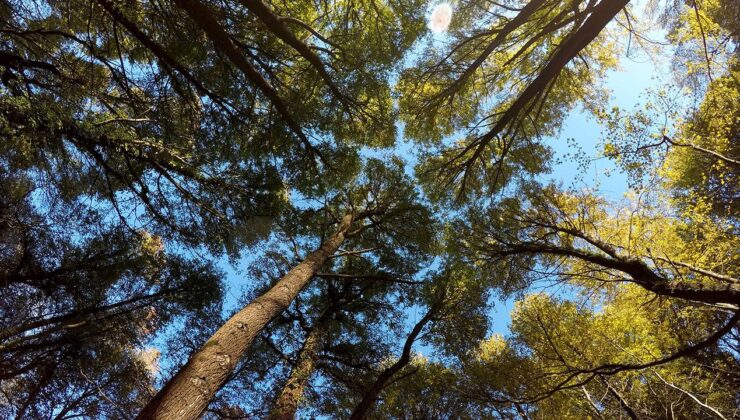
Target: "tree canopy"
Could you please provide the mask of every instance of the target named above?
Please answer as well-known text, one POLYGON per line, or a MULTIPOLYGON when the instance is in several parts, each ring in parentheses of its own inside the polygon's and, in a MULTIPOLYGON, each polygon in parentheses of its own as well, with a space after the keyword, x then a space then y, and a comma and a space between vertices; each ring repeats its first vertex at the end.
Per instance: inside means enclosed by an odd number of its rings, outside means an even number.
POLYGON ((631 2, 627 0, 461 0, 444 3, 410 0, 287 1, 217 0, 2 0, 0 12, 0 417, 22 419, 213 419, 376 418, 431 419, 736 418, 740 413, 740 3, 730 0, 631 2), (611 78, 634 57, 650 64, 656 79, 638 100, 626 106, 611 78), (610 195, 589 175, 599 162, 625 181, 610 195), (575 118, 599 126, 599 138, 564 138, 565 127, 575 118))

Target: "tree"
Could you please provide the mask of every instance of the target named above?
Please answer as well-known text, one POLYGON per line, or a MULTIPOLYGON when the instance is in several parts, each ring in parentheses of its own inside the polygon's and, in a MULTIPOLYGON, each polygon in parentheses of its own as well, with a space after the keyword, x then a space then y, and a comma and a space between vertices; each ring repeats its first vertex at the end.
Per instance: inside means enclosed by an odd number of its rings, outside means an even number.
POLYGON ((77 206, 53 205, 42 207, 47 213, 42 213, 34 206, 32 193, 23 182, 4 178, 0 218, 2 282, 0 288, 2 322, 0 326, 0 375, 4 397, 3 416, 19 418, 59 415, 118 416, 134 411, 148 393, 152 378, 144 360, 147 340, 176 319, 202 315, 201 310, 219 301, 221 297, 219 277, 213 266, 166 253, 160 238, 143 231, 133 231, 108 226, 96 213, 77 206), (49 220, 65 221, 50 225, 49 220))
POLYGON ((627 0, 594 2, 531 1, 502 6, 498 4, 473 1, 461 3, 451 30, 452 41, 450 49, 441 51, 431 43, 420 55, 416 64, 405 72, 400 83, 402 117, 407 124, 406 133, 412 138, 437 145, 438 153, 428 153, 420 168, 427 179, 439 178, 442 189, 454 189, 458 199, 499 191, 521 171, 539 173, 546 169, 547 150, 541 142, 542 137, 556 134, 564 115, 580 100, 590 107, 601 101, 597 82, 605 71, 613 67, 616 46, 601 30, 627 6, 627 0), (447 136, 463 137, 453 143, 445 140, 447 136))
MULTIPOLYGON (((733 351, 716 338, 699 352, 668 360, 675 347, 688 338, 701 342, 713 327, 716 315, 688 305, 646 300, 644 293, 634 286, 623 286, 599 303, 604 306, 597 312, 590 308, 589 300, 595 303, 604 296, 584 296, 583 303, 562 301, 540 294, 531 294, 518 303, 513 315, 511 337, 494 336, 482 343, 478 353, 463 369, 466 384, 460 389, 473 389, 473 399, 493 406, 510 407, 514 404, 528 407, 531 418, 540 418, 557 415, 567 418, 608 418, 623 415, 633 418, 668 415, 692 417, 719 416, 734 410, 732 391, 737 359, 724 352, 733 351), (664 358, 664 363, 653 363, 664 358)), ((737 320, 737 314, 728 325, 732 326, 737 320)))
POLYGON ((330 225, 336 226, 334 232, 320 242, 320 246, 310 253, 270 288, 230 318, 190 359, 139 414, 139 418, 156 418, 174 415, 184 418, 198 418, 218 390, 225 384, 238 362, 264 327, 287 308, 300 292, 317 274, 322 267, 349 238, 360 244, 369 240, 394 240, 397 232, 407 237, 409 230, 426 221, 426 211, 415 199, 415 192, 400 171, 400 162, 386 168, 378 161, 369 161, 365 170, 365 176, 355 185, 350 185, 331 199, 331 206, 326 209, 330 225), (184 407, 181 401, 189 401, 184 407))
POLYGON ((379 396, 382 390, 388 385, 389 381, 411 363, 411 354, 412 346, 426 326, 437 316, 441 310, 444 298, 440 297, 438 301, 434 303, 414 326, 405 341, 403 347, 400 357, 393 363, 383 369, 352 412, 350 419, 361 419, 365 418, 379 396))
POLYGON ((738 174, 740 163, 736 147, 738 132, 736 117, 738 110, 735 98, 740 90, 737 80, 738 65, 736 60, 727 74, 715 77, 709 84, 699 106, 687 109, 679 108, 663 93, 657 93, 639 110, 629 113, 616 109, 601 115, 608 130, 608 141, 604 142, 605 155, 614 160, 630 174, 635 184, 645 183, 647 177, 660 179, 671 193, 675 205, 687 214, 704 213, 720 222, 737 220, 738 174), (653 122, 665 116, 681 122, 674 127, 658 126, 653 122), (659 167, 659 172, 643 170, 646 166, 659 167))
MULTIPOLYGON (((389 146, 395 140, 388 79, 396 61, 419 35, 422 25, 416 4, 353 4, 350 8, 330 7, 312 12, 300 7, 280 12, 303 34, 319 35, 343 53, 313 46, 331 66, 342 67, 341 75, 333 77, 333 95, 326 92, 330 77, 316 79, 316 52, 306 72, 301 63, 293 66, 295 49, 255 29, 251 12, 241 8, 219 8, 198 2, 164 7, 141 3, 137 14, 109 0, 99 2, 9 3, 3 8, 9 20, 1 32, 8 41, 3 57, 3 121, 10 151, 20 151, 12 171, 27 169, 27 162, 44 162, 37 153, 54 151, 54 156, 81 155, 79 160, 67 158, 60 165, 85 175, 83 186, 126 223, 133 223, 168 238, 187 241, 191 247, 206 243, 219 252, 224 245, 232 254, 266 232, 270 220, 283 208, 286 183, 297 189, 313 183, 327 164, 352 165, 357 155, 345 146, 389 146), (183 40, 181 32, 226 39, 231 58, 220 56, 225 50, 183 40), (380 32, 376 28, 336 22, 348 14, 357 19, 385 21, 392 30, 380 32), (189 5, 200 8, 199 18, 210 18, 210 33, 186 17, 189 5), (233 66, 252 69, 247 81, 233 75, 233 66), (360 49, 349 40, 371 38, 374 48, 360 49), (335 99, 353 105, 344 112, 333 112, 335 99), (46 142, 29 142, 28 136, 43 132, 46 142), (304 103, 302 109, 288 110, 285 103, 304 103), (303 23, 303 19, 314 20, 314 28, 303 23)), ((44 167, 57 178, 67 172, 44 167)), ((73 184, 66 176, 61 181, 73 184)))
POLYGON ((461 376, 453 369, 443 363, 435 362, 416 354, 405 374, 401 374, 387 385, 382 394, 382 400, 377 402, 375 410, 369 418, 415 418, 436 419, 453 418, 466 419, 487 418, 486 413, 470 403, 470 401, 455 391, 459 389, 461 376))
POLYGON ((423 31, 428 3, 420 0, 355 0, 348 2, 175 0, 122 3, 117 0, 9 1, 0 4, 0 363, 0 417, 189 418, 292 418, 301 415, 360 418, 609 418, 734 416, 740 288, 737 195, 738 6, 729 0, 671 2, 639 13, 624 0, 461 1, 454 4, 451 25, 444 36, 423 31), (590 164, 591 156, 562 155, 554 140, 567 116, 579 106, 603 124, 603 151, 631 180, 623 201, 607 199, 595 189, 563 188, 548 171, 564 158, 590 164), (673 85, 649 92, 647 103, 631 113, 608 107, 607 72, 617 67, 623 51, 671 62, 673 85), (492 335, 494 301, 516 299, 509 334, 492 335), (657 43, 644 32, 653 13, 666 35, 657 43), (226 290, 223 278, 243 264, 248 268, 226 290))
MULTIPOLYGON (((370 363, 362 361, 377 357, 378 350, 386 345, 377 334, 362 332, 370 325, 376 325, 383 317, 398 311, 386 302, 393 297, 391 291, 400 287, 390 278, 386 281, 379 281, 370 276, 336 273, 322 279, 320 287, 327 292, 314 297, 302 305, 310 309, 325 307, 310 325, 300 315, 292 311, 287 313, 290 318, 296 317, 303 332, 304 338, 295 354, 294 361, 286 378, 281 378, 275 400, 271 400, 270 418, 294 418, 297 411, 311 397, 311 378, 321 381, 321 375, 328 375, 330 370, 327 365, 333 363, 346 364, 366 369, 370 369, 370 363), (357 341, 360 346, 350 344, 357 341)), ((275 334, 273 329, 268 339, 276 347, 285 348, 289 337, 296 337, 289 331, 283 334, 275 334)))
POLYGON ((616 161, 630 176, 633 183, 637 185, 657 179, 670 191, 676 206, 689 215, 693 212, 705 213, 721 221, 737 219, 737 173, 739 165, 737 143, 738 130, 736 97, 739 90, 736 27, 737 5, 722 1, 708 1, 701 4, 695 2, 675 9, 666 17, 669 39, 677 46, 671 56, 676 82, 671 86, 649 92, 647 102, 629 114, 616 107, 610 110, 601 109, 597 114, 605 127, 604 155, 616 161), (670 93, 679 88, 695 102, 689 103, 670 93))
MULTIPOLYGON (((403 316, 402 310, 422 282, 412 279, 415 268, 429 260, 429 252, 434 250, 434 240, 424 239, 424 229, 409 232, 408 240, 400 241, 397 231, 392 241, 372 239, 358 244, 348 243, 346 248, 336 254, 322 271, 299 294, 287 310, 266 327, 245 358, 237 367, 233 378, 217 396, 218 404, 238 404, 252 416, 293 417, 297 409, 313 406, 313 401, 325 394, 327 383, 346 367, 357 371, 354 376, 373 373, 373 366, 385 357, 397 335, 384 332, 389 321, 403 316), (419 244, 408 250, 395 244, 419 244)), ((267 253, 249 268, 249 277, 261 285, 244 297, 245 304, 279 281, 303 257, 301 248, 309 248, 314 238, 327 237, 333 228, 325 223, 310 222, 304 225, 316 226, 298 236, 294 230, 305 231, 303 222, 283 227, 283 233, 270 243, 267 253)), ((314 209, 304 216, 313 218, 314 209)))
MULTIPOLYGON (((325 388, 315 403, 319 413, 333 417, 374 418, 389 410, 396 410, 395 406, 388 407, 387 398, 397 392, 405 392, 403 385, 411 381, 424 366, 424 357, 414 351, 414 347, 423 342, 428 350, 437 346, 449 358, 464 357, 485 334, 487 322, 485 314, 489 308, 487 288, 481 280, 462 267, 447 261, 440 263, 439 269, 425 268, 415 276, 421 280, 413 286, 414 291, 397 303, 406 305, 404 312, 409 321, 402 323, 396 322, 389 328, 395 331, 387 345, 374 358, 362 357, 364 346, 355 349, 353 357, 345 356, 331 364, 325 379, 332 385, 325 388), (367 360, 371 362, 369 366, 362 362, 367 360)), ((404 398, 400 397, 394 403, 403 404, 404 398)))
POLYGON ((524 274, 520 277, 526 282, 537 278, 550 267, 554 275, 562 274, 566 279, 581 278, 583 282, 605 283, 632 282, 657 295, 731 308, 740 307, 735 269, 737 238, 721 226, 701 219, 685 221, 665 214, 662 207, 637 202, 635 211, 621 209, 616 217, 611 217, 603 201, 590 195, 561 192, 552 187, 531 189, 526 202, 511 200, 499 208, 482 214, 470 213, 468 219, 473 223, 467 227, 469 256, 488 270, 497 270, 503 267, 524 274))
MULTIPOLYGON (((11 362, 33 354, 27 351, 31 340, 41 354, 54 346, 75 346, 82 338, 64 332, 71 321, 79 321, 89 342, 139 342, 155 333, 122 335, 132 320, 146 315, 144 308, 161 303, 164 321, 178 312, 173 302, 217 298, 209 289, 217 283, 206 263, 192 263, 176 253, 154 264, 139 255, 137 241, 161 238, 169 249, 206 249, 216 256, 225 249, 232 257, 269 232, 270 224, 286 206, 286 182, 299 189, 313 188, 312 181, 321 169, 315 160, 320 155, 338 165, 354 166, 356 153, 344 146, 348 143, 385 147, 394 140, 387 74, 422 28, 418 9, 413 4, 357 5, 354 9, 342 8, 284 10, 302 34, 317 34, 344 52, 340 55, 322 48, 332 66, 341 67, 342 98, 328 96, 313 73, 285 63, 294 61, 292 46, 276 43, 260 31, 238 32, 238 54, 257 64, 259 75, 245 82, 232 76, 232 61, 224 61, 206 44, 192 43, 182 37, 184 11, 172 5, 139 4, 133 9, 105 0, 98 2, 10 2, 3 4, 0 114, 2 174, 12 187, 7 198, 29 208, 22 217, 9 212, 3 219, 3 282, 14 286, 2 297, 10 314, 27 301, 44 307, 41 314, 28 314, 13 325, 2 326, 17 351, 11 362), (280 85, 275 97, 301 98, 307 106, 274 116, 273 105, 263 106, 271 91, 253 83, 260 78, 280 85), (358 19, 404 20, 393 31, 363 30, 364 25, 334 24, 349 11, 358 19), (21 243, 13 236, 23 230, 22 239, 43 232, 55 240, 47 243, 21 243), (19 301, 15 285, 33 282, 33 297, 19 301), (344 114, 327 111, 338 98, 353 106, 344 114), (53 232, 17 226, 18 217, 44 225, 53 232), (105 280, 91 296, 75 297, 97 278, 105 280), (357 37, 372 38, 377 51, 352 44, 357 37), (39 296, 63 285, 72 293, 55 293, 54 300, 39 296), (326 36, 299 21, 309 16, 326 36), (191 271, 204 271, 201 286, 191 271), (92 318, 108 320, 90 329, 92 318), (119 328, 108 335, 110 325, 119 328), (168 279, 160 285, 159 274, 168 279)), ((251 12, 213 7, 216 13, 239 28, 251 27, 251 12)), ((86 388, 84 398, 104 398, 86 388)), ((61 370, 45 370, 53 378, 61 370)), ((209 13, 213 5, 200 5, 209 13)))

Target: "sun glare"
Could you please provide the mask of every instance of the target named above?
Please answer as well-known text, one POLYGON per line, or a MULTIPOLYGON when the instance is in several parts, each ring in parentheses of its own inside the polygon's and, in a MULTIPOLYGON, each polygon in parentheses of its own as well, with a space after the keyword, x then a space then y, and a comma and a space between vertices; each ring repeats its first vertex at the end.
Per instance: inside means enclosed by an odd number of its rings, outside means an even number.
POLYGON ((446 3, 442 3, 434 7, 430 17, 428 25, 429 29, 436 33, 440 33, 446 31, 450 25, 452 14, 452 8, 450 4, 446 3))

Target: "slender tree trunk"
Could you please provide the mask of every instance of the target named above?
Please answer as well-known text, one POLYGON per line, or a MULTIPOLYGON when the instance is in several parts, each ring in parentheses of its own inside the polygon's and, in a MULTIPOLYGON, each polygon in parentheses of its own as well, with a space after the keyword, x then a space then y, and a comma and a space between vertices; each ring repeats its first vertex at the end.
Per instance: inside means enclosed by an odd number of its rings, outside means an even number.
POLYGON ((522 405, 518 403, 514 403, 514 405, 516 409, 517 412, 523 420, 529 420, 529 418, 526 411, 522 405))
POLYGON ((590 394, 584 385, 583 386, 582 384, 581 389, 587 401, 594 412, 598 418, 603 419, 604 417, 601 412, 592 398, 590 394))
POLYGON ((621 407, 627 414, 632 420, 639 420, 639 418, 634 410, 630 406, 623 396, 605 379, 602 377, 601 379, 603 384, 606 386, 610 394, 617 399, 621 407))
POLYGON ((285 24, 281 17, 276 14, 269 5, 261 0, 240 0, 240 3, 243 5, 263 22, 267 29, 294 49, 312 65, 335 95, 340 99, 344 97, 338 87, 333 81, 320 57, 304 42, 297 37, 285 24))
POLYGON ((315 325, 311 329, 298 355, 297 361, 284 387, 281 391, 269 415, 269 419, 276 420, 290 420, 294 419, 301 398, 302 398, 305 387, 313 372, 318 354, 322 347, 331 315, 331 311, 327 311, 318 319, 315 325))
POLYGON ((487 144, 503 131, 513 120, 517 118, 525 107, 534 99, 540 97, 547 88, 558 76, 566 65, 591 43, 614 17, 628 4, 630 0, 601 0, 594 8, 592 13, 578 30, 566 37, 539 74, 525 89, 499 119, 490 131, 481 137, 481 143, 487 144))
POLYGON ((347 214, 343 218, 336 232, 324 242, 320 248, 307 256, 305 260, 296 266, 269 290, 249 304, 232 317, 204 344, 147 405, 136 419, 162 419, 193 420, 198 419, 209 403, 230 377, 237 363, 249 348, 262 329, 275 317, 285 310, 325 262, 342 244, 353 221, 353 215, 347 214))
POLYGON ((365 418, 374 405, 380 394, 394 375, 403 369, 411 360, 411 353, 412 347, 418 336, 424 328, 432 319, 441 307, 443 300, 441 300, 431 307, 427 313, 414 327, 405 342, 401 357, 392 365, 382 371, 376 380, 369 389, 351 415, 350 420, 360 420, 365 418))
POLYGON ((459 91, 461 87, 485 62, 489 57, 506 39, 511 33, 519 28, 526 23, 531 16, 543 6, 545 0, 531 0, 518 13, 518 14, 510 20, 497 32, 495 37, 482 53, 473 61, 457 79, 433 98, 432 101, 445 98, 454 94, 459 91))

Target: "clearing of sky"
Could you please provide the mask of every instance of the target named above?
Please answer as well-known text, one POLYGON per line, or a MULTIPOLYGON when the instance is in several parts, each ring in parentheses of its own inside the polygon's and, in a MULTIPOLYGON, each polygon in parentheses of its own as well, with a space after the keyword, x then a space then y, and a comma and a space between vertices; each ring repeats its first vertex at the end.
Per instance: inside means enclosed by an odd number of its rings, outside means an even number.
POLYGON ((452 16, 452 8, 450 4, 446 3, 442 3, 435 6, 431 13, 429 21, 428 26, 430 30, 436 33, 440 33, 445 32, 448 28, 450 24, 452 16))

